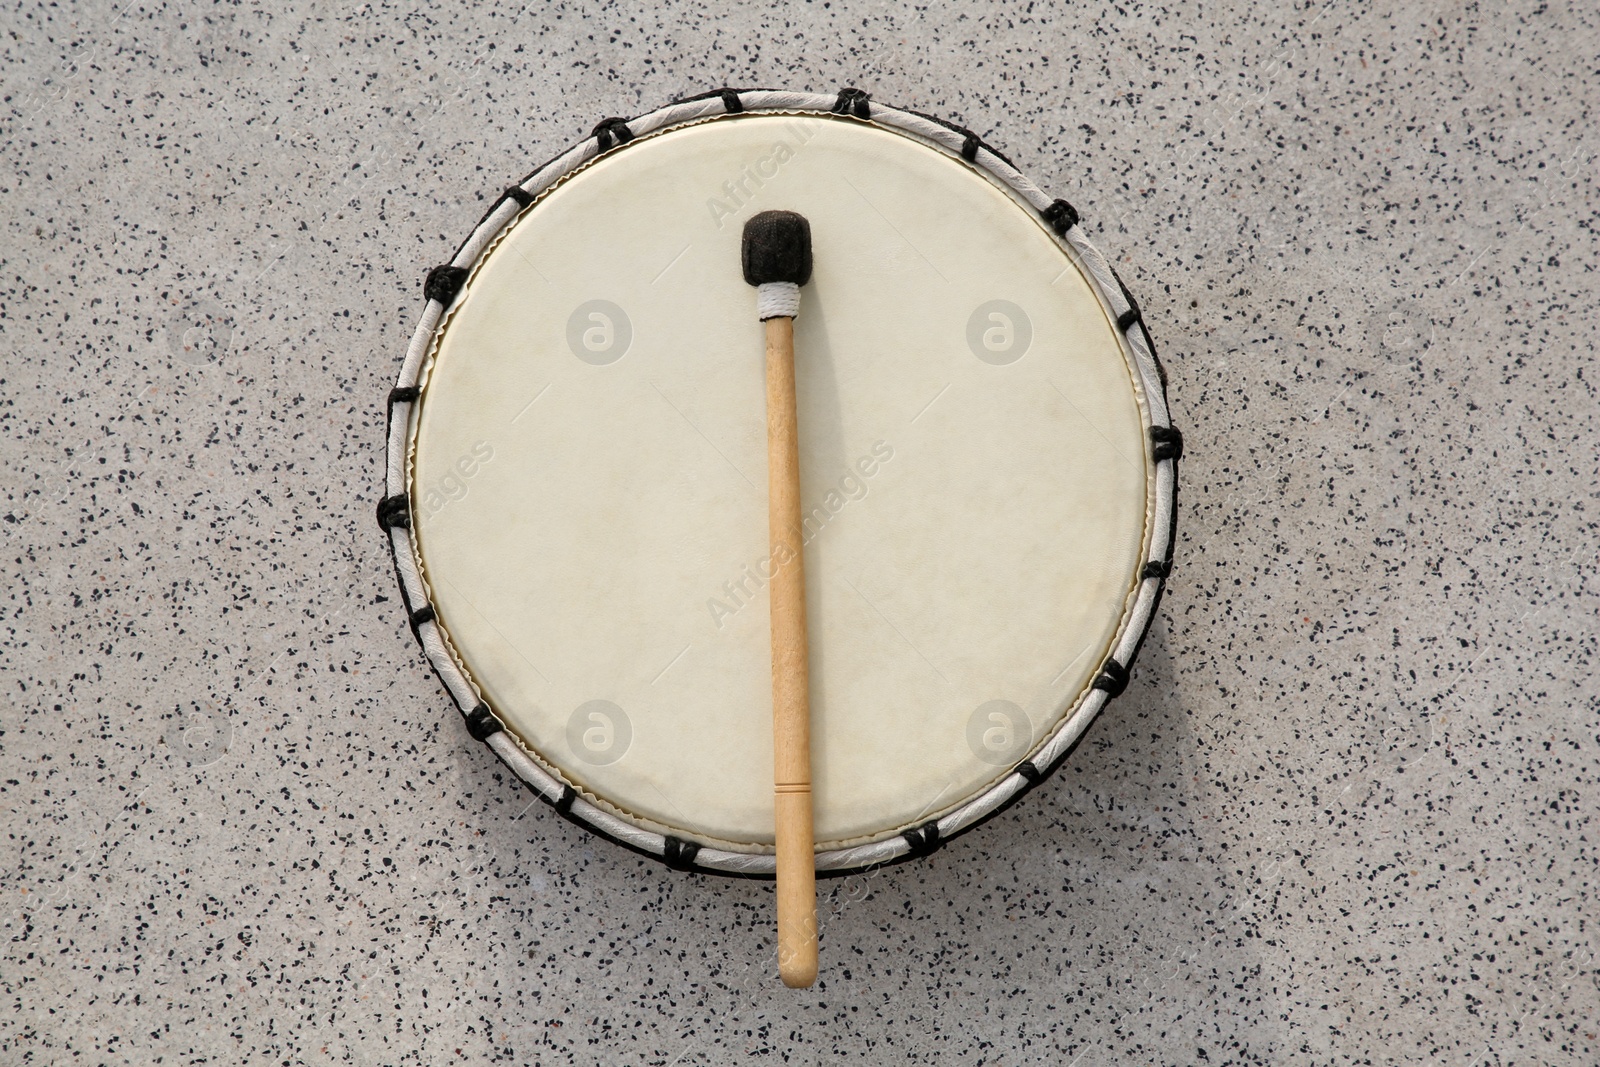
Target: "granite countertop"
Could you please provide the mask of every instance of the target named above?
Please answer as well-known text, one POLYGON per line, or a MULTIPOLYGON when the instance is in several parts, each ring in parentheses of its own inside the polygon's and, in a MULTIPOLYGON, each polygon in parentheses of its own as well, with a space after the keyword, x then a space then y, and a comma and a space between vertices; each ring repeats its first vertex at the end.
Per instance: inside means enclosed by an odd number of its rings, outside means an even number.
POLYGON ((0 539, 0 677, 10 694, 0 713, 0 1059, 7 1063, 705 1064, 779 1062, 1154 1064, 1591 1064, 1600 1060, 1600 938, 1595 929, 1597 772, 1596 589, 1596 16, 1581 5, 1123 5, 702 5, 17 5, 0 16, 0 539), (420 286, 507 184, 613 116, 725 84, 863 90, 970 126, 1052 194, 1068 199, 1139 298, 1171 378, 1172 411, 1186 438, 1176 570, 1131 682, 1056 776, 993 822, 921 862, 822 884, 823 977, 810 992, 785 991, 771 966, 771 885, 673 873, 565 823, 469 738, 407 630, 372 509, 381 490, 383 402, 421 305, 420 286))

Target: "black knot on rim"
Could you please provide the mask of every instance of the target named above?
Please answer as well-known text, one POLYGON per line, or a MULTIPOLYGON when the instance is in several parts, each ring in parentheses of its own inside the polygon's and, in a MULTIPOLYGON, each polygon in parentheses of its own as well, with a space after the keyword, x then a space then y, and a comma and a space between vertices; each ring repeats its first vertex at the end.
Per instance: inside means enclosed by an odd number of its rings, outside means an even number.
POLYGON ((452 303, 465 281, 469 273, 467 268, 454 266, 446 264, 435 267, 429 271, 424 284, 424 294, 427 299, 434 300, 447 307, 452 303))
POLYGON ((1042 213, 1044 219, 1058 235, 1064 236, 1071 228, 1079 223, 1080 217, 1075 208, 1068 202, 1062 199, 1056 199, 1042 213))
POLYGON ((400 403, 411 403, 418 399, 420 391, 419 387, 413 386, 394 387, 388 395, 387 406, 387 416, 392 419, 394 407, 400 403))
POLYGON ((727 113, 732 114, 739 113, 744 110, 738 93, 730 89, 722 89, 718 93, 727 113))
POLYGON ((465 717, 465 724, 470 735, 474 740, 483 741, 504 728, 491 712, 486 703, 479 702, 465 717))
POLYGON ((1094 681, 1092 688, 1105 691, 1109 697, 1116 697, 1124 691, 1129 681, 1129 673, 1127 668, 1113 658, 1108 658, 1103 665, 1100 673, 1094 681))
POLYGON ((431 604, 427 604, 412 613, 409 620, 410 627, 418 643, 422 644, 420 629, 425 623, 434 622, 436 617, 435 611, 431 604))
POLYGON ((1152 444, 1152 456, 1156 462, 1179 459, 1183 453, 1183 438, 1181 432, 1174 426, 1152 426, 1149 431, 1152 444))
POLYGON ((381 528, 387 531, 395 527, 410 528, 409 504, 408 495, 403 493, 393 496, 387 496, 381 499, 377 506, 377 519, 381 528))
POLYGON ((565 815, 570 812, 577 795, 576 790, 569 785, 563 784, 561 793, 554 806, 558 813, 565 815))
POLYGON ((903 833, 902 837, 910 847, 909 856, 920 857, 929 855, 938 849, 942 843, 937 819, 929 821, 918 827, 903 833))
POLYGON ((510 200, 516 203, 522 208, 529 206, 533 201, 534 197, 519 185, 514 185, 507 188, 502 195, 502 199, 510 200))
POLYGON ((1149 579, 1153 578, 1164 579, 1170 575, 1172 565, 1170 560, 1166 561, 1150 561, 1146 563, 1141 573, 1141 579, 1149 579))
POLYGON ((686 871, 692 868, 694 859, 700 849, 699 844, 667 835, 665 839, 663 857, 669 867, 676 870, 686 871))
POLYGON ((1042 780, 1042 775, 1035 764, 1031 761, 1024 761, 1016 766, 1015 771, 1031 785, 1035 785, 1042 780))
POLYGON ((836 114, 849 115, 861 119, 866 119, 870 118, 869 94, 857 88, 849 87, 841 90, 831 111, 836 114))
POLYGON ((625 144, 634 139, 634 134, 627 125, 627 119, 618 117, 608 117, 600 121, 590 133, 597 139, 599 151, 603 152, 615 146, 625 144))
POLYGON ((964 131, 963 145, 961 151, 962 158, 970 163, 975 163, 978 150, 983 146, 981 139, 975 134, 970 131, 964 131))

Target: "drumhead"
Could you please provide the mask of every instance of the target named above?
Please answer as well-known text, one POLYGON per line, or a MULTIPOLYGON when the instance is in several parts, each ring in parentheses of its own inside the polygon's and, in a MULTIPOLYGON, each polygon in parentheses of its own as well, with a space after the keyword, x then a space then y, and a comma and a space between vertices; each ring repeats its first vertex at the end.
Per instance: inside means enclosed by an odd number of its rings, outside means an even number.
POLYGON ((795 323, 810 650, 814 800, 819 868, 836 871, 927 850, 996 810, 1050 771, 1127 674, 1170 560, 1174 445, 1155 357, 1125 291, 1067 214, 970 135, 845 94, 838 99, 752 93, 717 95, 625 123, 613 122, 502 199, 451 266, 430 276, 430 302, 392 403, 390 489, 382 510, 418 637, 477 733, 566 814, 672 864, 762 874, 772 871, 772 752, 767 525, 762 328, 738 262, 743 220, 768 207, 798 210, 810 220, 816 266, 795 323))

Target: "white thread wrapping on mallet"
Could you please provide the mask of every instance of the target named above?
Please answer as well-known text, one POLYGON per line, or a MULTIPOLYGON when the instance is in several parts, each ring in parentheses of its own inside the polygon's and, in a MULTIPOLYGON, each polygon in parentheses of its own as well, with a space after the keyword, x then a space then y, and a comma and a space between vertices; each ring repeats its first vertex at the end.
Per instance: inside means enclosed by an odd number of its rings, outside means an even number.
POLYGON ((777 317, 796 317, 800 304, 800 286, 791 282, 765 282, 757 287, 759 318, 763 321, 777 317))

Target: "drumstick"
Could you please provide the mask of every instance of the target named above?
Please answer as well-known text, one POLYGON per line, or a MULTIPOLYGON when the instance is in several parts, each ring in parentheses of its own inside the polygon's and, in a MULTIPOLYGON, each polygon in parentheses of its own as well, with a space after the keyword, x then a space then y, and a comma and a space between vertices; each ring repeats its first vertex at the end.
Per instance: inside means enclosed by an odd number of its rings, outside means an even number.
POLYGON ((793 339, 793 319, 799 309, 800 289, 811 277, 812 261, 809 224, 803 216, 789 211, 764 211, 750 218, 743 231, 742 262, 745 281, 758 287, 758 312, 765 325, 769 479, 769 534, 773 573, 770 583, 778 933, 780 976, 787 987, 801 988, 813 985, 818 967, 806 626, 793 339))

